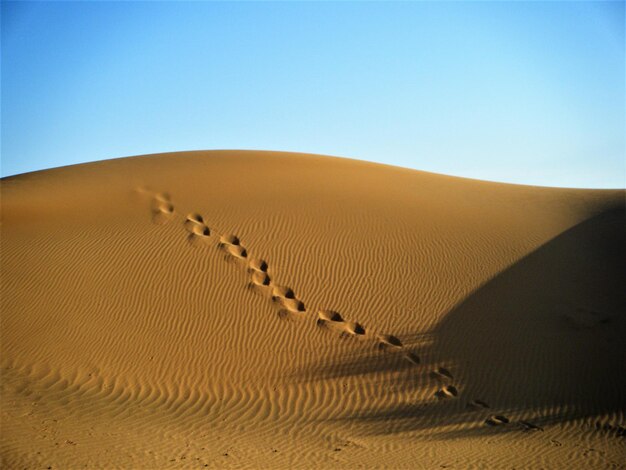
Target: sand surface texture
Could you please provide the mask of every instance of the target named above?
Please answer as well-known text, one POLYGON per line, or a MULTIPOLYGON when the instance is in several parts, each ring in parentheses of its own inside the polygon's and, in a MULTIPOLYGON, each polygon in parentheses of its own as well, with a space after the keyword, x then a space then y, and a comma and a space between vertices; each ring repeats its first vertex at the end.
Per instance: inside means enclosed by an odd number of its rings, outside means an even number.
POLYGON ((626 356, 626 241, 624 191, 557 189, 481 182, 338 158, 269 152, 216 151, 164 154, 99 162, 9 177, 2 180, 1 286, 1 455, 3 468, 367 468, 623 468, 625 462, 626 356))

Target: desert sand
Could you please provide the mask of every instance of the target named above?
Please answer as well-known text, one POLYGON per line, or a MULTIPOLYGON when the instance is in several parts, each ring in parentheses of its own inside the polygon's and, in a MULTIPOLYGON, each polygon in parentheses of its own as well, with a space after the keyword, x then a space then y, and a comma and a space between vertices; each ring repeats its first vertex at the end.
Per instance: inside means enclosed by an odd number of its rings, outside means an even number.
POLYGON ((1 468, 520 468, 623 468, 626 463, 626 224, 624 191, 547 188, 478 181, 332 157, 274 152, 208 151, 141 156, 53 169, 1 179, 1 468))

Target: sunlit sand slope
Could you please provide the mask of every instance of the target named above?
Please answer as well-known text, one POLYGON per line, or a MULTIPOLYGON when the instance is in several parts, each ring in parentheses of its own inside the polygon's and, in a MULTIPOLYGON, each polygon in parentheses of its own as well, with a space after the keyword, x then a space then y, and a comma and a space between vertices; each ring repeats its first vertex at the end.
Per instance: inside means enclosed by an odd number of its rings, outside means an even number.
POLYGON ((341 468, 370 467, 411 468, 622 468, 626 459, 625 431, 626 299, 626 227, 624 191, 556 189, 488 183, 330 157, 267 152, 219 151, 152 155, 74 166, 2 179, 1 283, 1 459, 5 468, 225 468, 341 468))

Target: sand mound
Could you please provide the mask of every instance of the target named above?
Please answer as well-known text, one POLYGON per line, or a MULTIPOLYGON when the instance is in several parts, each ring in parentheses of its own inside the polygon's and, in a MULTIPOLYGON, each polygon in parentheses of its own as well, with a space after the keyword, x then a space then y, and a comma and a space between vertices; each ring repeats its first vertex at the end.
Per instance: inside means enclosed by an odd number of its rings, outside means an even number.
POLYGON ((153 155, 60 168, 2 179, 1 275, 1 459, 5 468, 176 468, 180 467, 327 468, 389 467, 394 468, 513 468, 603 468, 623 465, 626 398, 622 372, 626 358, 626 239, 624 191, 556 189, 488 183, 329 157, 280 153, 228 151, 153 155))

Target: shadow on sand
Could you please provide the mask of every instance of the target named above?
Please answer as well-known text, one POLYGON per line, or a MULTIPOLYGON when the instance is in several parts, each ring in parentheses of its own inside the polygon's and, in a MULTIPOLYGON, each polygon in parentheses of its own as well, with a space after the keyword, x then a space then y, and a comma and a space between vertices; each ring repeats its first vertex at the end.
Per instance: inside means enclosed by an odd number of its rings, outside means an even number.
MULTIPOLYGON (((429 428, 444 424, 479 423, 477 427, 465 426, 461 430, 437 431, 436 438, 454 438, 474 433, 520 429, 520 420, 528 420, 540 427, 593 416, 624 412, 626 408, 626 254, 626 214, 624 205, 620 205, 596 215, 562 233, 483 285, 446 315, 434 330, 401 336, 403 341, 423 358, 436 358, 448 365, 455 378, 447 382, 456 385, 460 392, 458 398, 443 400, 430 399, 382 409, 364 409, 349 417, 351 422, 361 423, 366 433, 381 434, 429 428), (513 415, 517 419, 508 426, 486 426, 483 420, 493 414, 513 415), (489 409, 469 409, 467 403, 477 398, 489 404, 489 409)), ((314 372, 308 376, 335 377, 391 372, 396 374, 380 387, 419 392, 433 387, 432 366, 427 359, 417 366, 413 366, 398 355, 373 352, 352 356, 340 363, 325 366, 313 365, 314 372)))

